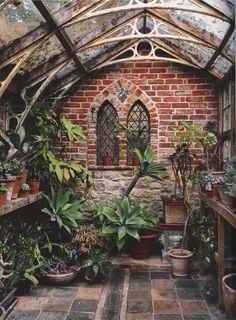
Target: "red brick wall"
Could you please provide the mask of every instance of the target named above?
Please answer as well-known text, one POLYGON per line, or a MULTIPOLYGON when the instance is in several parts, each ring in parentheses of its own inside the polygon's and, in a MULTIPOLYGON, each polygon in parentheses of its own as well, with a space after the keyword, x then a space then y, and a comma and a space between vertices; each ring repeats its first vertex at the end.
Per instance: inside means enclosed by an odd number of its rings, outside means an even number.
MULTIPOLYGON (((90 167, 96 167, 96 124, 97 112, 101 104, 107 99, 111 102, 118 112, 120 122, 126 124, 128 111, 135 101, 139 99, 145 104, 150 114, 151 124, 151 144, 155 152, 156 159, 159 161, 165 160, 172 151, 169 138, 173 133, 172 128, 179 125, 182 120, 187 120, 191 125, 204 126, 208 120, 212 121, 217 120, 217 116, 218 100, 215 80, 198 70, 169 62, 129 62, 118 64, 114 66, 107 67, 85 79, 78 82, 74 88, 74 93, 64 105, 63 109, 64 115, 75 123, 82 126, 88 139, 72 146, 67 143, 69 155, 87 162, 90 167), (122 103, 118 97, 118 93, 125 87, 128 91, 127 99, 122 103)), ((126 167, 126 149, 123 145, 124 153, 119 163, 121 167, 126 167)))

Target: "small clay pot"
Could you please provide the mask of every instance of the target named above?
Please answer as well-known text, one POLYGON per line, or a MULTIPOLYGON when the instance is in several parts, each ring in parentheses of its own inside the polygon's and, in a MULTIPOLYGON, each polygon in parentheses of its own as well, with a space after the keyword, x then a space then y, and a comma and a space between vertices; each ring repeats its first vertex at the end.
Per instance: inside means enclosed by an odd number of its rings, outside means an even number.
POLYGON ((12 196, 12 192, 16 178, 11 178, 13 179, 0 179, 0 182, 5 183, 9 188, 10 186, 10 191, 7 192, 7 201, 6 201, 7 203, 11 202, 12 196))
POLYGON ((27 198, 29 196, 30 192, 30 190, 25 191, 21 190, 20 195, 22 198, 27 198))
POLYGON ((40 182, 38 181, 31 181, 27 184, 29 184, 31 190, 30 191, 31 194, 37 194, 39 192, 40 182))
POLYGON ((138 157, 132 157, 132 166, 139 166, 140 164, 138 157))
POLYGON ((112 165, 112 158, 109 156, 104 156, 103 159, 103 166, 108 166, 112 165))
POLYGON ((13 186, 12 194, 11 198, 14 199, 16 199, 18 196, 20 189, 22 177, 21 175, 19 176, 17 176, 13 186))
POLYGON ((169 251, 169 255, 171 260, 172 269, 172 273, 177 276, 182 277, 184 277, 188 275, 190 271, 190 260, 193 255, 193 254, 191 251, 183 249, 173 249, 169 251))
POLYGON ((235 320, 236 318, 236 273, 232 273, 232 274, 225 275, 222 279, 223 295, 223 300, 226 313, 229 317, 229 319, 235 320))

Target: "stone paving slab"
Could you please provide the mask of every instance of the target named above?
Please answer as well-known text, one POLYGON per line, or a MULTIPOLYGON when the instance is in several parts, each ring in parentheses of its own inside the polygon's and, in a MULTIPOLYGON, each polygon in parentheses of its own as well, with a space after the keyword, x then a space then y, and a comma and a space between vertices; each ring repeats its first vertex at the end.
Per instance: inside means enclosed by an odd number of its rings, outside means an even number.
POLYGON ((170 271, 156 268, 152 268, 132 266, 132 268, 126 270, 115 267, 111 273, 110 278, 107 282, 102 284, 96 283, 91 285, 82 281, 81 279, 76 279, 70 286, 62 287, 55 287, 43 285, 33 289, 28 296, 20 297, 14 312, 9 318, 9 320, 113 320, 228 320, 227 316, 219 309, 217 303, 208 303, 202 293, 203 288, 206 284, 206 280, 194 279, 190 276, 183 279, 173 276, 170 271))

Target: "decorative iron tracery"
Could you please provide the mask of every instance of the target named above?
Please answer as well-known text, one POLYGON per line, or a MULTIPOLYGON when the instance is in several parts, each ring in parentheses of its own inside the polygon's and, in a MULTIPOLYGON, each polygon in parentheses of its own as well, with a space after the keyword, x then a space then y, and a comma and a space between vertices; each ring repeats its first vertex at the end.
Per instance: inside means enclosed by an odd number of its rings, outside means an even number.
POLYGON ((100 108, 98 113, 97 120, 97 165, 103 165, 103 156, 110 156, 112 159, 112 165, 119 165, 119 140, 118 136, 119 132, 119 120, 117 112, 113 106, 109 101, 105 101, 100 108))
POLYGON ((133 104, 128 114, 128 121, 127 119, 128 125, 127 124, 128 132, 128 138, 129 144, 128 142, 127 163, 130 165, 132 162, 132 157, 131 148, 135 148, 139 149, 142 154, 146 148, 146 147, 150 141, 150 118, 149 113, 147 109, 143 103, 139 100, 133 104))

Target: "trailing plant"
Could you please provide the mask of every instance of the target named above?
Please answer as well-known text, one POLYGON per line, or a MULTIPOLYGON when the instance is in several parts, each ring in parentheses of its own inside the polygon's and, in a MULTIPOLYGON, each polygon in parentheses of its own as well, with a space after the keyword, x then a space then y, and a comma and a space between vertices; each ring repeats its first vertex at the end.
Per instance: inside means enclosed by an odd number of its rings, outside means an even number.
POLYGON ((116 208, 114 209, 107 207, 103 208, 103 215, 107 218, 107 222, 103 226, 102 233, 105 235, 116 235, 116 244, 119 250, 124 246, 127 235, 136 239, 136 240, 140 240, 139 233, 140 230, 146 228, 154 228, 156 225, 156 219, 145 211, 141 205, 138 205, 134 207, 131 206, 129 198, 125 197, 123 200, 116 199, 116 208))
POLYGON ((80 211, 81 204, 81 200, 78 195, 73 195, 69 192, 65 192, 60 189, 56 190, 53 188, 51 188, 51 195, 44 195, 48 203, 48 207, 43 208, 41 211, 49 215, 51 221, 56 223, 60 229, 65 229, 69 234, 74 229, 78 227, 77 221, 80 220, 80 221, 85 219, 84 215, 80 211))

